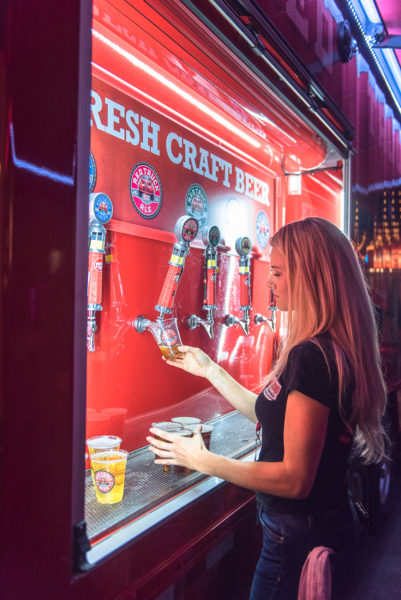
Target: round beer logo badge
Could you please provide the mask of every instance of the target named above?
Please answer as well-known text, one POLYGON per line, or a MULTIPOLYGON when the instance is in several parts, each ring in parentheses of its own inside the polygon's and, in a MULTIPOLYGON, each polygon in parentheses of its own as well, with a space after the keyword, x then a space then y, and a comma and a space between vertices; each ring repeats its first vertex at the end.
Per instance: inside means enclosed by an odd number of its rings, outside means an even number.
POLYGON ((91 151, 90 150, 89 165, 89 192, 93 192, 96 183, 97 173, 95 160, 93 155, 91 151))
POLYGON ((98 272, 102 272, 103 268, 103 260, 100 258, 94 262, 94 267, 98 272))
POLYGON ((174 329, 170 328, 166 328, 168 329, 164 329, 161 335, 161 339, 164 345, 169 346, 173 346, 178 343, 178 338, 176 333, 174 329))
POLYGON ((258 242, 260 247, 263 248, 267 247, 269 239, 270 233, 270 227, 268 217, 264 211, 260 211, 257 215, 256 220, 256 233, 258 242))
POLYGON ((154 169, 148 163, 138 163, 133 169, 130 176, 130 193, 133 206, 140 216, 146 219, 151 219, 157 216, 160 211, 162 204, 162 186, 158 175, 154 169))
POLYGON ((106 471, 100 471, 96 471, 95 476, 95 481, 97 489, 102 493, 106 493, 110 492, 113 488, 115 484, 115 480, 114 476, 110 473, 106 471))
POLYGON ((186 213, 187 214, 197 219, 199 226, 199 230, 202 230, 208 222, 209 214, 209 206, 207 196, 202 186, 198 184, 192 184, 189 188, 187 192, 185 201, 186 213))
POLYGON ((106 194, 102 193, 92 194, 90 199, 93 199, 93 213, 97 221, 101 224, 106 224, 112 217, 113 211, 113 207, 112 203, 110 199, 106 194))

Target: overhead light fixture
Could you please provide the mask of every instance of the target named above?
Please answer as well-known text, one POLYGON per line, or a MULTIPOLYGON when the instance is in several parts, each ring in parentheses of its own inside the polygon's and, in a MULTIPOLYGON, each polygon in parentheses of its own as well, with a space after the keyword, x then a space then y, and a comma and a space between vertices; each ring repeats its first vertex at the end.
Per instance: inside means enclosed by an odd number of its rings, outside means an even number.
POLYGON ((395 66, 397 62, 393 49, 381 50, 377 45, 377 36, 381 36, 384 31, 384 25, 374 0, 346 0, 346 3, 359 30, 365 41, 373 61, 380 74, 393 101, 401 116, 401 86, 398 81, 400 68, 395 66))

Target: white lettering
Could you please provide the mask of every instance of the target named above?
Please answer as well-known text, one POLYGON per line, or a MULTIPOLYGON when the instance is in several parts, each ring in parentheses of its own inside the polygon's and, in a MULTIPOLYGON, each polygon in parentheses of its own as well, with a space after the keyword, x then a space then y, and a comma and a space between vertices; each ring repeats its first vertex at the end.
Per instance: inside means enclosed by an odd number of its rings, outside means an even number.
POLYGON ((128 125, 130 129, 133 134, 133 137, 128 129, 125 133, 125 140, 130 143, 134 145, 138 145, 140 140, 140 135, 138 129, 135 124, 139 124, 139 115, 131 110, 128 110, 126 114, 126 120, 128 125))
POLYGON ((232 173, 232 164, 228 162, 223 159, 220 159, 220 161, 221 167, 224 172, 224 174, 223 185, 226 187, 230 187, 229 175, 233 174, 232 173))
MULTIPOLYGON (((93 115, 96 126, 99 130, 104 131, 105 129, 104 125, 102 124, 100 120, 99 113, 102 109, 102 101, 100 95, 96 92, 92 90, 91 92, 91 96, 94 101, 95 102, 91 104, 91 112, 93 115)), ((90 124, 92 127, 92 121, 91 119, 90 124)))
POLYGON ((197 155, 197 151, 196 147, 193 143, 189 141, 184 139, 183 141, 185 150, 185 159, 183 163, 183 167, 189 170, 193 170, 195 172, 199 174, 203 174, 200 168, 196 167, 195 160, 197 155))
POLYGON ((269 195, 269 189, 268 184, 237 167, 235 167, 236 173, 236 182, 235 191, 241 194, 244 194, 250 198, 258 201, 270 206, 269 195))
POLYGON ((160 129, 159 125, 155 123, 150 121, 146 117, 141 117, 141 121, 143 125, 142 134, 142 139, 141 148, 154 154, 161 155, 158 147, 158 133, 160 129), (149 146, 149 139, 152 143, 152 147, 149 146))
POLYGON ((236 191, 241 194, 244 192, 244 172, 241 168, 235 167, 236 175, 236 180, 235 191, 236 191))
POLYGON ((121 105, 113 101, 108 98, 105 98, 105 102, 108 108, 107 111, 107 125, 104 131, 120 139, 124 139, 124 129, 122 128, 118 130, 115 129, 114 126, 119 124, 120 116, 124 117, 125 113, 125 108, 121 105), (119 113, 119 116, 115 114, 115 111, 119 113))
POLYGON ((170 132, 167 137, 166 142, 166 148, 167 154, 171 162, 175 164, 179 164, 182 162, 183 156, 181 152, 178 153, 178 155, 174 155, 172 149, 172 144, 174 140, 180 149, 182 146, 182 138, 173 132, 170 132))
POLYGON ((210 153, 210 157, 212 165, 211 173, 211 177, 210 177, 213 181, 217 181, 217 176, 216 176, 221 164, 221 159, 212 153, 210 153))
MULTIPOLYGON (((201 156, 199 164, 199 168, 201 173, 203 173, 204 176, 209 179, 213 179, 213 178, 210 173, 208 161, 209 153, 208 151, 202 148, 199 148, 201 156)), ((217 178, 213 180, 217 181, 217 178)))
POLYGON ((249 173, 245 173, 245 195, 250 196, 248 197, 253 197, 253 192, 252 188, 254 179, 249 173))

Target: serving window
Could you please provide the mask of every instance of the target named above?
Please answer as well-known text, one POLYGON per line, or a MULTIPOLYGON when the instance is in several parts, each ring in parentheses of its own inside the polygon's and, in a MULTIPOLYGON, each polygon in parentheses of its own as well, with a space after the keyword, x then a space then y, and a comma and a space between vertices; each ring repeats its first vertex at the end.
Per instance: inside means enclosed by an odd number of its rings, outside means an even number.
POLYGON ((177 417, 191 417, 213 427, 210 444, 211 451, 246 460, 252 459, 256 447, 255 426, 240 415, 204 380, 165 365, 156 339, 146 324, 175 319, 183 344, 200 347, 248 389, 260 391, 271 364, 281 319, 271 309, 271 298, 266 284, 269 271, 269 236, 283 223, 288 191, 281 167, 284 154, 292 161, 298 145, 299 159, 319 162, 325 154, 324 144, 313 135, 305 136, 305 125, 250 76, 235 57, 206 31, 184 8, 179 22, 172 2, 148 4, 97 0, 94 6, 92 64, 89 241, 86 439, 111 435, 121 440, 115 447, 94 449, 117 454, 104 460, 117 461, 120 450, 127 451, 123 498, 112 505, 102 501, 122 477, 105 463, 91 470, 90 457, 86 456, 85 518, 92 547, 128 526, 155 515, 153 523, 171 506, 190 500, 197 489, 222 483, 195 473, 168 473, 153 461, 145 438, 152 423, 169 421, 177 417), (213 227, 218 228, 219 238, 213 249, 214 272, 208 274, 208 243, 213 245, 213 227), (248 295, 244 302, 241 264, 247 264, 248 295), (207 297, 206 282, 213 281, 214 303, 207 297), (167 283, 169 268, 176 279, 174 284, 167 283), (242 257, 237 243, 247 239, 242 257), (202 323, 213 320, 212 332, 202 323), (177 232, 177 222, 186 226, 177 232), (234 322, 227 326, 230 314, 234 322), (188 242, 185 237, 192 226, 188 242))

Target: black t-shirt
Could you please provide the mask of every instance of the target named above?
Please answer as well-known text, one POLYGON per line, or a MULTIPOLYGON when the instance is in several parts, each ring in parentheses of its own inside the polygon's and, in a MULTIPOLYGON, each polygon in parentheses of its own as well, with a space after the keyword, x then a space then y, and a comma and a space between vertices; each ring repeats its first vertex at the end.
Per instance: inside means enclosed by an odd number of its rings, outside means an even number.
MULTIPOLYGON (((272 382, 261 392, 256 401, 255 411, 262 428, 262 445, 259 460, 267 462, 278 462, 282 460, 284 452, 283 435, 286 406, 289 393, 296 390, 330 408, 326 437, 313 487, 308 497, 304 499, 292 499, 257 492, 257 499, 267 508, 275 512, 293 514, 303 514, 321 512, 341 505, 347 499, 347 487, 346 476, 352 439, 339 415, 338 402, 338 375, 334 357, 334 352, 328 335, 320 335, 315 338, 321 347, 311 340, 299 344, 290 351, 285 369, 279 379, 272 382)), ((343 401, 345 408, 350 410, 352 398, 353 385, 348 385, 343 401)))

